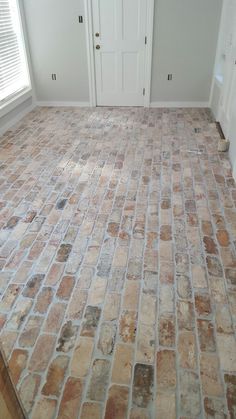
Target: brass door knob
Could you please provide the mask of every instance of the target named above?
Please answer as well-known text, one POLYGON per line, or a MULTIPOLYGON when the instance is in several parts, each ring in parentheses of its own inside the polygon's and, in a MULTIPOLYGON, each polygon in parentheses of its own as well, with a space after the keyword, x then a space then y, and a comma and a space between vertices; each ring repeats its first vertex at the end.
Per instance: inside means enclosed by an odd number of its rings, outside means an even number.
POLYGON ((96 45, 96 49, 99 50, 100 49, 100 45, 96 45))
POLYGON ((96 34, 95 32, 95 36, 98 37, 101 35, 97 32, 96 34))

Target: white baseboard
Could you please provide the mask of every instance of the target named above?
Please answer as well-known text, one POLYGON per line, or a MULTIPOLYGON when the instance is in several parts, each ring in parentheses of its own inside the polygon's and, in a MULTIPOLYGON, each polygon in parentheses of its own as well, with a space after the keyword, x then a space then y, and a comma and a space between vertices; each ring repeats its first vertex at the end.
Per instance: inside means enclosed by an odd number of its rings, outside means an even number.
POLYGON ((36 104, 37 106, 42 107, 90 107, 90 103, 88 102, 82 102, 64 101, 37 101, 36 104))
POLYGON ((151 102, 150 105, 150 107, 155 108, 209 108, 210 106, 209 102, 151 102))
POLYGON ((36 107, 36 104, 33 102, 32 104, 17 114, 16 116, 9 120, 9 122, 8 122, 0 128, 0 136, 1 136, 7 131, 12 128, 23 118, 36 107))
POLYGON ((231 159, 232 169, 232 175, 235 181, 236 181, 236 162, 234 162, 234 165, 231 159))

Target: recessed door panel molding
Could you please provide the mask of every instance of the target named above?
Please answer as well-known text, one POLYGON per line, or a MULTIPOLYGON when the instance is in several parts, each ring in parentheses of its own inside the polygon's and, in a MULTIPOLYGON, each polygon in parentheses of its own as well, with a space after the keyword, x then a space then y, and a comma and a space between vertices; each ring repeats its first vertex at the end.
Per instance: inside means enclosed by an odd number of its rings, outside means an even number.
POLYGON ((101 55, 100 59, 101 67, 99 76, 101 81, 101 91, 105 93, 108 92, 114 92, 116 91, 117 79, 117 54, 114 52, 102 52, 101 55))
POLYGON ((144 95, 145 79, 147 68, 147 59, 145 38, 147 35, 147 17, 149 0, 92 0, 91 5, 91 11, 93 23, 92 28, 93 33, 95 78, 96 90, 96 101, 98 106, 144 106, 144 95))
POLYGON ((141 24, 142 17, 140 13, 141 5, 141 0, 122 0, 122 22, 123 26, 122 37, 124 41, 137 41, 140 37, 140 31, 141 27, 140 22, 141 24), (132 24, 130 24, 130 19, 132 19, 132 24))
POLYGON ((122 72, 123 70, 122 79, 122 89, 127 92, 130 93, 136 93, 139 87, 139 53, 135 52, 126 52, 122 54, 122 65, 123 63, 122 72))
POLYGON ((109 40, 116 40, 117 38, 117 28, 116 24, 117 6, 117 1, 115 0, 97 0, 97 4, 95 8, 94 13, 98 13, 99 14, 98 18, 99 22, 98 25, 99 29, 98 31, 103 39, 109 40))

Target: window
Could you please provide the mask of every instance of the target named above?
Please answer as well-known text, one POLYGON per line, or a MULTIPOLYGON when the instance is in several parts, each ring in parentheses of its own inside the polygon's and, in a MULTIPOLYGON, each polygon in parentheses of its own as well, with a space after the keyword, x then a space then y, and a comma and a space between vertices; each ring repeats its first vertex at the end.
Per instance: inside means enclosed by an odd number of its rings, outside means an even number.
POLYGON ((20 93, 30 88, 30 82, 25 48, 19 9, 18 0, 0 0, 0 107, 20 93))

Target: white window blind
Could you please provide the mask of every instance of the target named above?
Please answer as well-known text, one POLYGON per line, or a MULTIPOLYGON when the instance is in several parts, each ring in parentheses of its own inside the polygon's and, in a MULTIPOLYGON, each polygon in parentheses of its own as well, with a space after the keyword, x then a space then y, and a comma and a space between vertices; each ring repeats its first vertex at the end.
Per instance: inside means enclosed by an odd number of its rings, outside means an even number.
POLYGON ((2 105, 17 94, 30 86, 29 76, 25 51, 24 42, 20 18, 20 14, 18 4, 18 0, 0 0, 0 106, 2 105))

